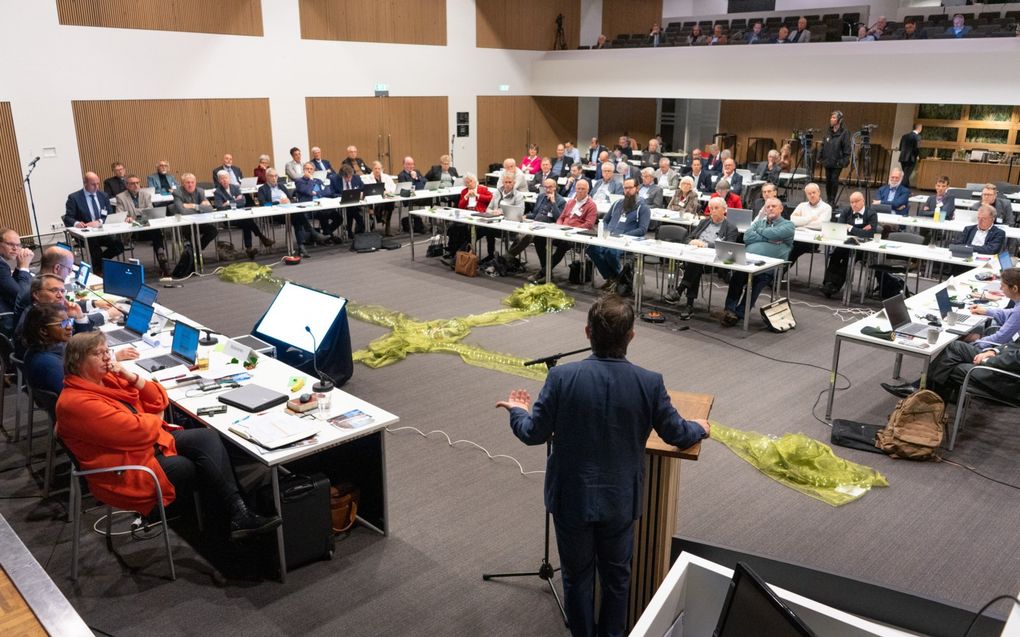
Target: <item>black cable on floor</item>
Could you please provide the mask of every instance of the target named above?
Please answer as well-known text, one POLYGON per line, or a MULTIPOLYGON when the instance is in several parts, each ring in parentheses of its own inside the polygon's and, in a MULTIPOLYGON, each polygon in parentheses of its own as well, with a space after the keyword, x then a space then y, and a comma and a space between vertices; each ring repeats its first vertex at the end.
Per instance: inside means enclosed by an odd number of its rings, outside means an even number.
POLYGON ((975 615, 967 629, 963 635, 965 637, 970 633, 976 623, 978 618, 993 604, 1004 599, 1010 599, 1016 604, 1020 604, 1020 599, 1013 595, 1008 594, 1004 594, 995 597, 983 606, 975 615))
POLYGON ((56 537, 52 546, 51 551, 43 567, 44 570, 48 571, 48 567, 51 560, 54 554, 66 524, 61 526, 56 537))
POLYGON ((1002 481, 984 474, 972 467, 967 465, 943 458, 938 458, 937 461, 942 462, 968 470, 980 477, 1005 486, 1015 489, 1020 490, 1020 485, 1016 485, 1002 481))
POLYGON ((107 637, 115 637, 110 633, 106 632, 91 625, 86 626, 95 633, 107 637))

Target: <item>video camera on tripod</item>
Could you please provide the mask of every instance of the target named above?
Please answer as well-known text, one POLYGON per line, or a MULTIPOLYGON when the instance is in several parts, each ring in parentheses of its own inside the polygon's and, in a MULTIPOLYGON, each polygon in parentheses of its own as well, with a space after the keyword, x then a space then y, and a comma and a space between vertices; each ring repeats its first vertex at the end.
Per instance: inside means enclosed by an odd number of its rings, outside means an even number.
POLYGON ((858 136, 859 135, 863 144, 870 144, 870 135, 872 131, 878 128, 878 124, 863 124, 858 132, 858 136))

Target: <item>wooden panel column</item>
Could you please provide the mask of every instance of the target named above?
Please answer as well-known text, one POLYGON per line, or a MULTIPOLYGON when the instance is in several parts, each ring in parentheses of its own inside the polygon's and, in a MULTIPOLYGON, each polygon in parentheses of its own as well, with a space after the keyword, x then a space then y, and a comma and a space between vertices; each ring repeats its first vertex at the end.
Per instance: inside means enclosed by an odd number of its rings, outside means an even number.
POLYGON ((449 152, 450 144, 448 117, 448 98, 444 96, 440 97, 423 97, 410 97, 383 98, 383 142, 386 146, 387 152, 391 153, 392 170, 398 172, 402 169, 403 158, 408 155, 414 158, 417 169, 424 172, 433 164, 438 164, 440 156, 449 152))
POLYGON ((21 165, 10 102, 0 102, 0 227, 13 228, 22 236, 32 235, 35 230, 29 218, 29 212, 24 185, 21 165))
MULTIPOLYGON (((383 137, 383 105, 380 97, 306 97, 306 109, 309 143, 322 149, 324 158, 329 159, 337 170, 345 157, 347 146, 352 145, 358 147, 359 155, 369 164, 379 158, 386 171, 385 147, 383 137)), ((304 149, 304 159, 311 155, 308 149, 304 149)))
POLYGON ((528 141, 531 137, 530 133, 531 121, 531 96, 477 96, 478 140, 478 164, 475 170, 483 175, 490 163, 499 163, 508 157, 519 159, 525 155, 528 141))
POLYGON ((599 98, 599 136, 602 143, 611 148, 616 145, 619 136, 627 134, 637 140, 641 148, 645 148, 648 142, 657 131, 657 100, 653 98, 599 98))
POLYGON ((571 140, 577 148, 577 142, 574 138, 577 130, 578 116, 578 98, 574 97, 538 96, 531 99, 530 114, 531 143, 539 144, 541 156, 555 157, 556 145, 571 140))

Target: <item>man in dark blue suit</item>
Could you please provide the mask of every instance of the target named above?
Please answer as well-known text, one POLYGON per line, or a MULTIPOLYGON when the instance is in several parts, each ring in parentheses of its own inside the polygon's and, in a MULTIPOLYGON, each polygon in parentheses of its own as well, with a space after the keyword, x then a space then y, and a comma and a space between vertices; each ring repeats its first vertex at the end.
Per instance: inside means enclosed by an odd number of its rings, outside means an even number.
MULTIPOLYGON (((364 186, 363 181, 360 176, 356 175, 353 167, 346 163, 341 166, 340 173, 332 176, 330 184, 338 198, 342 192, 350 190, 362 190, 364 186)), ((365 232, 365 223, 361 206, 346 207, 347 228, 350 235, 365 232)))
POLYGON ((893 212, 898 215, 909 216, 909 206, 910 190, 902 184, 903 176, 903 171, 898 168, 893 168, 890 172, 888 183, 880 187, 874 200, 873 205, 885 204, 890 206, 893 212))
POLYGON ((954 219, 955 203, 955 199, 947 194, 950 183, 948 176, 943 176, 936 180, 935 189, 935 194, 929 196, 927 201, 918 213, 918 217, 933 217, 937 208, 941 211, 941 220, 946 221, 954 219))
MULTIPOLYGON (((83 188, 70 194, 67 198, 63 220, 66 227, 89 228, 100 228, 111 210, 109 197, 99 189, 100 183, 98 175, 93 172, 86 172, 83 178, 83 188)), ((113 259, 123 253, 124 247, 120 239, 114 236, 107 236, 101 238, 88 240, 89 251, 93 261, 93 270, 98 273, 102 272, 102 259, 113 259)))
POLYGON ((315 167, 315 171, 324 171, 328 174, 334 172, 330 160, 322 158, 322 152, 320 147, 316 146, 309 149, 312 157, 311 162, 315 167))
POLYGON ((634 520, 640 517, 645 445, 652 428, 668 443, 685 448, 708 436, 710 427, 705 420, 687 421, 672 406, 661 375, 638 367, 625 359, 627 348, 634 335, 634 311, 632 305, 617 295, 602 296, 590 308, 585 332, 592 345, 593 355, 582 361, 552 368, 533 408, 527 390, 516 390, 496 405, 509 410, 512 430, 525 444, 536 445, 552 440, 554 446, 547 460, 544 503, 553 517, 562 570, 566 612, 572 635, 595 636, 593 590, 596 567, 600 577, 601 603, 597 635, 623 635, 625 630, 634 520))
POLYGON ((960 243, 972 247, 974 252, 992 255, 1000 253, 1005 245, 1006 241, 1005 231, 1000 227, 995 225, 996 213, 995 209, 988 205, 981 205, 977 214, 977 224, 965 227, 960 243))
POLYGON ((240 186, 240 181, 243 176, 241 169, 233 164, 233 158, 231 154, 225 154, 223 157, 223 164, 213 169, 212 174, 212 181, 214 184, 218 183, 218 179, 217 174, 221 171, 228 171, 229 184, 240 186))

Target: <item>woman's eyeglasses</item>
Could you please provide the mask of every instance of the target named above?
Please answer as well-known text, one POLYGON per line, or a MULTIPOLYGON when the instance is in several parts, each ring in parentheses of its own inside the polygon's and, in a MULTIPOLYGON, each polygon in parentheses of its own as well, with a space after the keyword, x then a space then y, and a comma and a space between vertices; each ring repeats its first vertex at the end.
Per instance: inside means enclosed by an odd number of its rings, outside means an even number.
POLYGON ((71 327, 73 325, 74 319, 69 317, 64 319, 60 321, 55 321, 46 324, 49 326, 55 326, 59 325, 63 328, 71 327))

